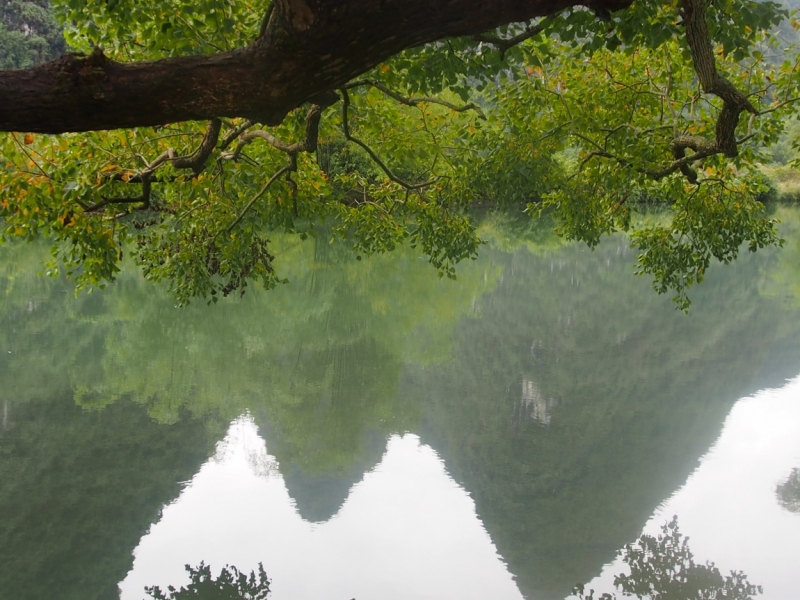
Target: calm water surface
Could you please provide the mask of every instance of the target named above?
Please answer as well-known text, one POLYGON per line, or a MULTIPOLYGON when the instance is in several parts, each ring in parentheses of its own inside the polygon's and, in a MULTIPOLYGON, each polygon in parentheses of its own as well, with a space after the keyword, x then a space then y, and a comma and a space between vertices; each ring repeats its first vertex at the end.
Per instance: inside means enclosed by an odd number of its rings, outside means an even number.
POLYGON ((565 599, 576 584, 614 592, 613 577, 627 568, 619 553, 643 533, 656 534, 675 514, 698 562, 713 561, 725 575, 734 568, 764 588, 763 599, 795 598, 800 551, 800 486, 782 485, 800 470, 800 211, 783 206, 777 209, 788 245, 710 271, 686 317, 632 274, 633 254, 622 237, 610 238, 594 252, 498 217, 488 219, 481 232, 488 241, 479 260, 460 267, 458 282, 444 281, 412 250, 361 261, 334 245, 276 241, 281 271, 292 284, 211 306, 176 309, 162 291, 128 271, 107 291, 75 297, 67 283, 34 275, 47 250, 35 245, 0 248, 0 597, 17 599, 143 600, 145 586, 186 584, 185 563, 255 569, 261 561, 272 579, 274 600, 565 599))

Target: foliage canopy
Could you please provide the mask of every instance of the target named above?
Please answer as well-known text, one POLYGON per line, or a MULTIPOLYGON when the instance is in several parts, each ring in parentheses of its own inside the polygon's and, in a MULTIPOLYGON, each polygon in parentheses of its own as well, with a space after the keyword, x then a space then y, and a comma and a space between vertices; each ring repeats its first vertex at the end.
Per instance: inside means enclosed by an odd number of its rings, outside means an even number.
MULTIPOLYGON (((457 262, 475 256, 481 243, 466 209, 477 202, 527 206, 530 215, 553 214, 560 234, 595 246, 603 235, 626 230, 638 252, 638 271, 650 275, 657 292, 673 292, 680 307, 688 307, 687 288, 702 280, 713 260, 732 262, 744 244, 751 251, 782 242, 758 199, 767 190, 756 166, 796 113, 800 84, 794 48, 774 32, 788 14, 775 3, 744 0, 663 2, 640 0, 615 13, 573 6, 527 22, 509 24, 482 34, 438 40, 402 51, 367 72, 296 107, 279 124, 264 128, 255 118, 216 117, 205 123, 189 121, 131 129, 52 135, 10 133, 0 139, 0 212, 3 239, 48 236, 55 240, 51 272, 60 264, 82 285, 103 285, 114 278, 125 253, 131 253, 147 279, 166 282, 178 303, 243 291, 251 280, 270 288, 286 280, 275 266, 269 237, 276 231, 347 239, 358 256, 388 251, 406 242, 418 247, 442 276, 455 277, 457 262), (665 202, 671 210, 658 220, 637 218, 642 201, 665 202)), ((231 52, 248 40, 263 39, 284 2, 268 3, 245 0, 172 0, 165 2, 58 0, 54 5, 70 47, 89 55, 82 60, 100 73, 114 60, 137 61, 231 52)))

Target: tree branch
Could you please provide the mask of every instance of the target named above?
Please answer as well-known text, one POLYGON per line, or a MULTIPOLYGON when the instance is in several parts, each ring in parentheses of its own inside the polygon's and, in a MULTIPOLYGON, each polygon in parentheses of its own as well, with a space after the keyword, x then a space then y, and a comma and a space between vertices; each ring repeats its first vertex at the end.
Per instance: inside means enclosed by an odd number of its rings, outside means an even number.
POLYGON ((717 96, 723 101, 723 107, 717 119, 716 130, 716 145, 725 156, 733 158, 739 154, 735 134, 740 114, 745 111, 758 115, 758 112, 746 96, 729 81, 718 73, 711 39, 706 20, 707 0, 681 0, 683 21, 686 29, 687 40, 695 68, 703 91, 717 96))
POLYGON ((244 147, 259 138, 266 141, 275 148, 290 155, 295 155, 299 153, 315 152, 318 144, 319 126, 322 114, 324 110, 339 100, 339 96, 333 92, 329 92, 315 97, 316 103, 309 108, 306 117, 305 135, 303 140, 290 144, 278 139, 266 130, 256 130, 241 135, 234 151, 221 156, 226 159, 237 160, 244 147))
POLYGON ((85 213, 89 213, 96 212, 109 205, 116 204, 120 204, 143 203, 139 210, 145 210, 150 207, 151 187, 151 180, 149 174, 141 179, 142 186, 142 192, 140 196, 134 197, 121 197, 105 198, 99 202, 91 205, 82 205, 85 213))
POLYGON ((472 102, 461 106, 433 97, 405 97, 389 88, 380 82, 370 79, 362 79, 350 83, 342 88, 347 90, 359 87, 371 86, 405 106, 416 107, 423 103, 429 103, 441 105, 455 112, 465 112, 471 110, 475 111, 482 120, 486 120, 485 115, 480 107, 472 102))
POLYGON ((349 125, 349 110, 350 100, 349 95, 346 89, 342 88, 341 91, 343 99, 342 114, 342 127, 345 138, 349 141, 361 147, 387 176, 393 182, 408 190, 418 190, 432 185, 438 178, 423 183, 415 184, 411 184, 404 181, 395 175, 373 150, 367 144, 351 135, 349 125))
POLYGON ((237 217, 225 230, 226 233, 230 234, 235 227, 240 223, 255 203, 257 201, 264 195, 275 181, 282 175, 291 171, 292 169, 292 163, 278 170, 262 188, 248 203, 237 217))
POLYGON ((232 128, 219 144, 220 151, 226 150, 230 145, 234 141, 245 131, 254 125, 253 121, 247 119, 239 125, 232 128))
MULTIPOLYGON (((0 131, 56 133, 152 126, 190 120, 241 117, 272 126, 281 123, 287 114, 324 91, 336 89, 405 49, 454 36, 473 36, 511 22, 523 22, 583 3, 578 0, 347 0, 273 0, 258 38, 245 48, 208 56, 194 56, 125 64, 108 59, 98 48, 88 56, 72 54, 30 69, 0 72, 0 131)), ((598 0, 594 3, 615 10, 629 4, 631 0, 598 0)))
MULTIPOLYGON (((492 45, 498 48, 500 55, 500 59, 504 60, 506 52, 513 47, 537 35, 543 31, 547 24, 546 18, 533 26, 531 25, 527 26, 524 31, 510 38, 502 38, 485 34, 472 35, 472 39, 481 43, 492 45)), ((558 13, 554 14, 549 16, 554 16, 558 13)))
POLYGON ((210 120, 207 130, 200 145, 190 156, 172 159, 172 163, 175 168, 188 169, 192 169, 197 175, 203 170, 208 159, 216 146, 219 136, 222 124, 220 118, 215 118, 210 120))

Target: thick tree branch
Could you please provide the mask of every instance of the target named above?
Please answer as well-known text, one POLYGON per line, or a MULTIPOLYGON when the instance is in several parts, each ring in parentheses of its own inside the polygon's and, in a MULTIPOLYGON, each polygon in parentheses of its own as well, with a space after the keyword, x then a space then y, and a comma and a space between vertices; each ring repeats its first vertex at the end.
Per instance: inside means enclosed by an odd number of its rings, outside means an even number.
POLYGON ((716 145, 722 153, 729 157, 738 156, 738 150, 735 134, 740 114, 744 111, 759 114, 747 97, 717 71, 713 47, 706 20, 707 0, 681 0, 682 14, 688 42, 694 65, 703 91, 718 96, 723 102, 723 107, 717 119, 716 130, 716 145))
POLYGON ((203 170, 207 161, 217 144, 222 124, 220 119, 214 118, 209 123, 207 130, 199 147, 188 157, 177 158, 172 161, 174 167, 182 169, 192 169, 197 175, 203 170))
MULTIPOLYGON (((0 131, 24 131, 54 133, 150 126, 189 120, 208 120, 221 117, 245 117, 271 126, 280 123, 289 112, 323 92, 336 89, 404 49, 453 36, 473 36, 511 22, 523 22, 580 4, 577 0, 348 0, 275 0, 257 39, 244 49, 207 56, 197 56, 127 64, 111 61, 98 49, 89 56, 70 55, 28 70, 0 72, 0 131)), ((627 5, 631 0, 599 0, 593 3, 613 11, 627 5)))

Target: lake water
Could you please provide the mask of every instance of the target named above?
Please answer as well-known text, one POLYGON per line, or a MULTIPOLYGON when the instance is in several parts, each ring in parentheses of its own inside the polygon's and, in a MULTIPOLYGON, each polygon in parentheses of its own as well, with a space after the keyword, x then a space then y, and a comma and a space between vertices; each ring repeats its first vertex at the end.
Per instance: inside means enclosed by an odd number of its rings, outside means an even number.
POLYGON ((444 280, 412 249, 358 261, 340 246, 275 239, 279 272, 292 282, 268 293, 254 290, 240 299, 176 309, 164 292, 129 269, 106 291, 75 295, 67 282, 35 275, 47 251, 40 245, 0 247, 0 597, 17 600, 144 600, 144 586, 187 585, 186 564, 234 565, 247 572, 264 563, 275 600, 566 599, 576 584, 613 593, 615 576, 628 570, 622 552, 642 535, 657 535, 674 516, 698 563, 713 561, 723 574, 740 569, 771 600, 796 597, 800 557, 800 274, 800 210, 778 206, 786 248, 746 256, 730 267, 713 266, 686 316, 632 273, 635 255, 622 236, 609 239, 593 252, 507 218, 487 217, 479 260, 459 266, 457 282, 444 280))

